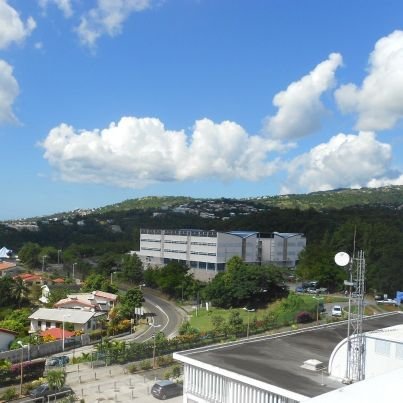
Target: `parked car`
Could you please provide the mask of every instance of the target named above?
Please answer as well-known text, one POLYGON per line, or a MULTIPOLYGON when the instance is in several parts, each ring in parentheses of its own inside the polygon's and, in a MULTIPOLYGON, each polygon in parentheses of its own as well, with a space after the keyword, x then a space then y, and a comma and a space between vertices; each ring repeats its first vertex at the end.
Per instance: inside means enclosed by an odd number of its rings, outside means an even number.
POLYGON ((45 399, 56 400, 56 399, 68 396, 74 394, 73 390, 69 386, 65 386, 57 390, 51 390, 48 384, 45 383, 31 390, 29 395, 32 400, 37 401, 45 401, 45 399))
POLYGON ((305 288, 301 286, 297 286, 295 289, 296 292, 299 293, 304 293, 306 289, 305 288))
POLYGON ((333 305, 332 312, 332 316, 339 317, 341 317, 343 312, 342 308, 340 307, 342 306, 336 305, 334 307, 333 305))
POLYGON ((179 396, 183 394, 183 389, 182 385, 168 380, 161 380, 163 381, 159 381, 154 384, 151 390, 151 394, 156 398, 161 399, 159 400, 164 400, 171 397, 179 396))
POLYGON ((53 357, 49 358, 46 362, 46 366, 53 366, 57 367, 60 366, 64 366, 69 363, 69 357, 64 355, 65 356, 61 356, 53 357))

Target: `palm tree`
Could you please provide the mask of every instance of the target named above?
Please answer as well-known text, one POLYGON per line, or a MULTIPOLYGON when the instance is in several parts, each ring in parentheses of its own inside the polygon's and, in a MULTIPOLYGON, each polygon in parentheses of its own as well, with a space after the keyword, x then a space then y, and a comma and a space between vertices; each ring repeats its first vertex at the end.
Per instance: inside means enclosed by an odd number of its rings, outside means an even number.
POLYGON ((11 292, 12 298, 17 304, 19 309, 20 308, 22 303, 26 300, 29 290, 21 278, 18 277, 13 280, 11 292))
POLYGON ((50 389, 53 390, 58 390, 62 388, 65 384, 66 378, 66 374, 64 371, 60 370, 52 370, 47 373, 47 374, 46 378, 50 389))

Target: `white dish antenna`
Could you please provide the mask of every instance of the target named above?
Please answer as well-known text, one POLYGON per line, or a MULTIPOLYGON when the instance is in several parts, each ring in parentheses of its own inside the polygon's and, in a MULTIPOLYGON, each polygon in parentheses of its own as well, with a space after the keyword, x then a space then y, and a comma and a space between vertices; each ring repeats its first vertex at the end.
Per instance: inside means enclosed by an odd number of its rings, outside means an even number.
POLYGON ((343 267, 349 264, 350 260, 350 257, 348 253, 344 252, 340 252, 336 254, 334 259, 336 264, 343 267))

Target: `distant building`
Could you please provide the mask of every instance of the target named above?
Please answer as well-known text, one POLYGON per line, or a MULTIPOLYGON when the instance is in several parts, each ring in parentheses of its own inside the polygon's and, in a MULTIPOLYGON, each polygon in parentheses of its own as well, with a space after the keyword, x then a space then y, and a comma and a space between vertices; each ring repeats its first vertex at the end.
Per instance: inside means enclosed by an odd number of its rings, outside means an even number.
POLYGON ((275 264, 281 267, 294 267, 300 252, 306 247, 306 239, 302 233, 265 233, 242 231, 221 232, 198 230, 164 230, 140 229, 140 251, 136 252, 145 265, 162 266, 173 260, 187 265, 198 279, 207 281, 213 277, 219 272, 225 270, 226 261, 235 256, 241 257, 245 262, 258 264, 267 263, 275 264))
POLYGON ((0 277, 2 277, 8 275, 15 275, 19 270, 17 267, 16 263, 10 262, 0 261, 0 277))
POLYGON ((18 333, 15 332, 7 329, 1 328, 0 329, 0 351, 5 351, 9 349, 9 347, 10 343, 14 341, 18 334, 18 333))

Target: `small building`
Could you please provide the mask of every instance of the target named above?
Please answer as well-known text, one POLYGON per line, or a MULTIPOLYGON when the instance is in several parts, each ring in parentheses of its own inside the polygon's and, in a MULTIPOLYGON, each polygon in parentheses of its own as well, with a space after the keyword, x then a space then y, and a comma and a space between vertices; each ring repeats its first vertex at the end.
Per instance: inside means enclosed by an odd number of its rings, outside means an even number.
POLYGON ((17 263, 12 262, 0 261, 0 277, 7 276, 12 276, 16 274, 19 270, 16 264, 17 263))
POLYGON ((39 335, 43 337, 47 336, 53 338, 51 339, 60 340, 67 339, 75 336, 75 332, 69 331, 65 329, 64 330, 64 338, 63 335, 63 329, 61 328, 51 328, 40 332, 39 335))
POLYGON ((80 293, 70 294, 65 298, 58 301, 54 306, 56 308, 73 309, 89 311, 96 312, 109 312, 113 308, 116 303, 118 296, 114 294, 97 290, 89 293, 80 293))
POLYGON ((62 309, 40 308, 29 316, 30 322, 30 328, 29 333, 36 333, 44 331, 48 329, 57 328, 63 328, 63 324, 70 323, 74 325, 74 331, 81 331, 85 333, 95 330, 98 326, 98 321, 105 317, 104 313, 100 313, 88 311, 69 309, 62 309))
POLYGON ((17 333, 8 329, 0 328, 0 351, 5 351, 9 350, 9 346, 15 339, 17 335, 17 333))

